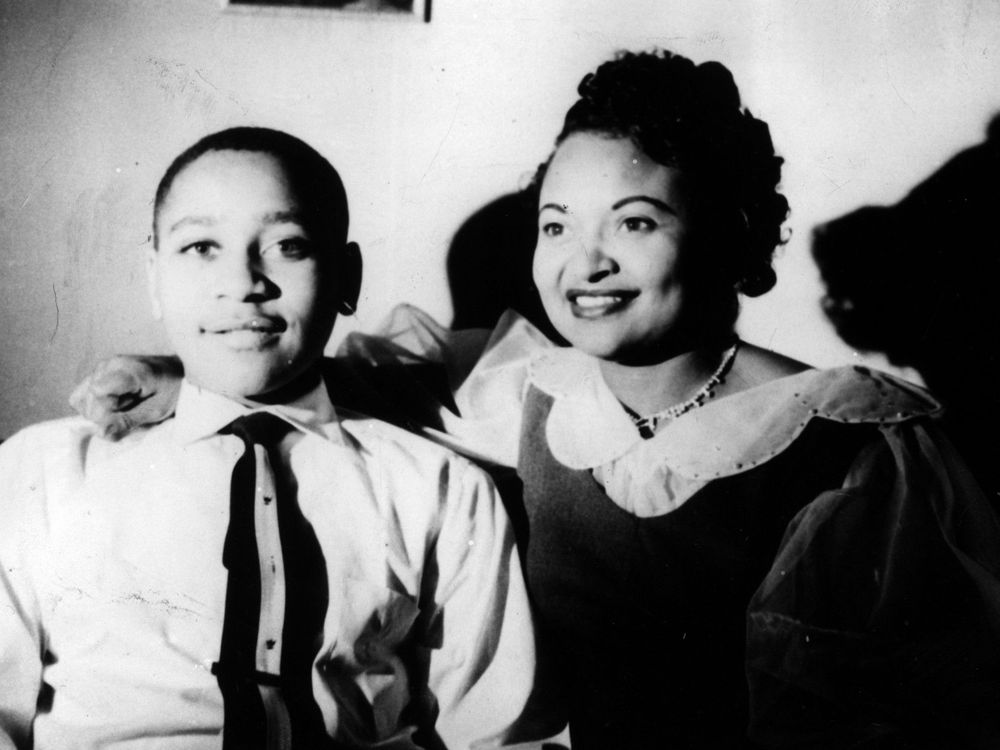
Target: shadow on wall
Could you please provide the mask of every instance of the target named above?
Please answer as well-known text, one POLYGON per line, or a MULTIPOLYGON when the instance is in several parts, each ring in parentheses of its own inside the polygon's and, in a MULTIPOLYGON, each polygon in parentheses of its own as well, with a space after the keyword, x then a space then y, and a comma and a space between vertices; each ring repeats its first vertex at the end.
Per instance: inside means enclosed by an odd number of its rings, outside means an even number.
POLYGON ((812 250, 827 289, 822 306, 842 339, 858 349, 883 352, 894 364, 916 368, 932 391, 949 407, 948 424, 958 445, 996 499, 1000 486, 995 434, 1000 427, 1000 369, 998 357, 998 322, 1000 318, 1000 113, 989 124, 985 141, 954 156, 901 200, 892 206, 865 206, 816 228, 812 250))
POLYGON ((532 257, 535 247, 537 228, 537 192, 530 188, 523 191, 504 195, 483 207, 464 222, 453 238, 447 257, 447 274, 454 307, 453 329, 493 328, 501 315, 508 308, 514 309, 540 329, 552 340, 562 342, 546 315, 532 280, 532 257))

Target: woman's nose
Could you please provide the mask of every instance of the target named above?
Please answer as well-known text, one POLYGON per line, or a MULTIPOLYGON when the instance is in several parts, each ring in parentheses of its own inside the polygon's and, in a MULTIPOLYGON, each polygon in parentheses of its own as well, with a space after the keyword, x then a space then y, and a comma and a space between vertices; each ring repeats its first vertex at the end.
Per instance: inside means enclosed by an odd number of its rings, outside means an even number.
POLYGON ((596 234, 592 236, 581 239, 581 248, 577 255, 583 274, 589 282, 594 282, 618 271, 619 267, 605 242, 604 238, 596 234))

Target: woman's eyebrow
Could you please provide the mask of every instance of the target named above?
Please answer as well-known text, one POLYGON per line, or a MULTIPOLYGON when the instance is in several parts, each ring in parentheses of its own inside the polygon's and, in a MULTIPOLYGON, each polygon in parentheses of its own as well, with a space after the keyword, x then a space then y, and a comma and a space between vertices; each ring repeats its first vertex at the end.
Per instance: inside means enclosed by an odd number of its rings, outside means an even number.
POLYGON ((612 209, 616 210, 630 203, 637 202, 643 202, 648 203, 661 210, 669 214, 677 215, 677 211, 662 200, 650 196, 640 195, 635 195, 624 198, 617 201, 612 205, 612 209))
POLYGON ((538 213, 540 214, 546 209, 552 209, 564 214, 567 212, 567 208, 564 204, 550 203, 546 203, 540 207, 538 213))

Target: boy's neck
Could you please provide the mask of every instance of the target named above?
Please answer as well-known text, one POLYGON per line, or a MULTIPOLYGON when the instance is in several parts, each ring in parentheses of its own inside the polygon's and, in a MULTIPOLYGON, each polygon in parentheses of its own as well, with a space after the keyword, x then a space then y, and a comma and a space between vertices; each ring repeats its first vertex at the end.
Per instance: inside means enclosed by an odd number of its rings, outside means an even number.
POLYGON ((314 390, 322 381, 319 365, 315 365, 287 384, 266 393, 246 398, 247 401, 269 405, 292 404, 314 390))

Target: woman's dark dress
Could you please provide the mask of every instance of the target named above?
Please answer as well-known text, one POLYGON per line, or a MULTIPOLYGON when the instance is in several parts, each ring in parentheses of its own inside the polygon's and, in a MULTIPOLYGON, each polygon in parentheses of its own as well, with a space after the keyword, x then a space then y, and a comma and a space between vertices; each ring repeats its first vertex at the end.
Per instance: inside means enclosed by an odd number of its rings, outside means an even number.
MULTIPOLYGON (((551 657, 552 678, 563 693, 574 748, 733 748, 766 746, 839 747, 977 747, 973 735, 1000 736, 991 701, 997 697, 997 642, 977 587, 939 530, 940 517, 920 496, 920 485, 899 492, 900 474, 919 479, 920 463, 895 454, 897 439, 887 440, 878 420, 810 418, 785 448, 753 467, 711 480, 674 511, 643 519, 614 504, 588 469, 570 469, 553 456, 544 430, 554 397, 531 385, 526 394, 518 471, 524 486, 526 575, 542 633, 538 651, 551 657), (954 683, 975 683, 964 720, 981 726, 950 728, 946 745, 920 743, 955 719, 955 708, 933 688, 918 683, 942 672, 954 683), (865 660, 841 670, 863 676, 857 685, 823 666, 814 673, 808 633, 818 626, 832 655, 865 660), (933 649, 920 649, 907 676, 917 686, 892 684, 900 650, 912 642, 934 641, 939 634, 945 639, 933 649), (748 628, 747 607, 766 577, 779 600, 754 603, 748 628), (809 504, 828 502, 832 490, 837 511, 813 524, 809 504), (943 633, 941 610, 957 618, 966 642, 943 633), (763 721, 754 735, 768 745, 756 745, 747 738, 752 703, 763 721), (775 559, 803 546, 811 550, 779 571, 775 559), (747 647, 757 661, 750 667, 751 697, 747 671, 747 647), (780 593, 786 579, 798 594, 780 593)), ((958 496, 950 512, 963 513, 958 496)))

